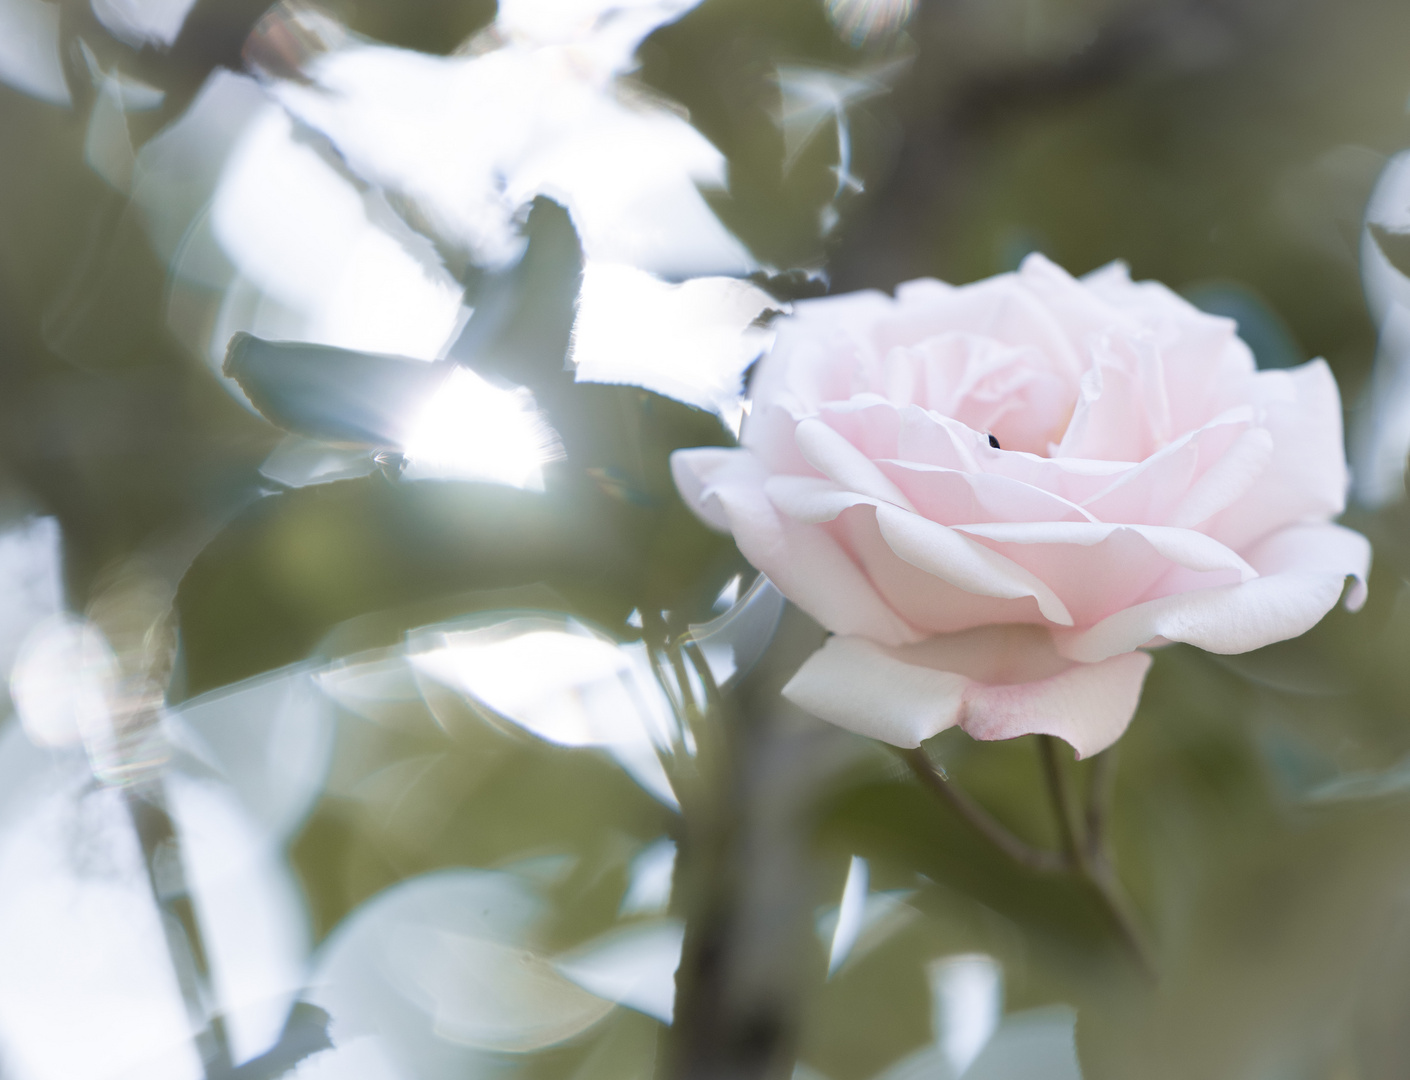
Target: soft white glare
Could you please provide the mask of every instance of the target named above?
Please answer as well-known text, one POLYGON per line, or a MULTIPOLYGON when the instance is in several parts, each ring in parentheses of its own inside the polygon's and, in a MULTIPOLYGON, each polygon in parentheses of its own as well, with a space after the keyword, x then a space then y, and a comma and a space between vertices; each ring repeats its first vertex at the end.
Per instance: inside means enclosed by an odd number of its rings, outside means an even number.
POLYGON ((397 928, 391 939, 391 978, 408 998, 421 1004, 432 1017, 436 1034, 447 1041, 472 1048, 505 1053, 524 1053, 564 1041, 594 1025, 612 1008, 612 1002, 581 988, 557 973, 547 961, 525 948, 436 928, 408 925, 397 928))
POLYGON ((1002 969, 994 958, 981 954, 966 954, 939 959, 928 965, 927 974, 931 989, 932 1023, 937 1042, 955 1076, 963 1075, 987 1044, 998 1027, 1002 1011, 1002 969))
POLYGON ((386 1074, 413 1077, 486 1077, 503 1074, 503 1050, 529 1050, 569 1038, 602 1017, 611 1005, 561 978, 527 946, 528 930, 545 910, 538 888, 525 876, 501 871, 457 870, 439 872, 408 880, 372 898, 347 917, 323 946, 310 986, 310 999, 331 1013, 333 1037, 340 1045, 359 1038, 376 1039, 374 1056, 386 1074))
POLYGON ((675 842, 664 837, 644 848, 632 861, 629 870, 629 884, 619 909, 619 915, 661 914, 666 911, 670 903, 677 852, 675 842))
POLYGON ((18 652, 10 678, 10 693, 25 732, 36 745, 53 747, 74 746, 103 737, 110 731, 112 714, 117 705, 118 662, 101 631, 92 624, 72 616, 56 615, 35 626, 18 652))
POLYGON ((628 24, 622 29, 634 36, 624 44, 629 46, 621 60, 625 63, 635 45, 653 29, 678 17, 698 4, 700 0, 499 0, 495 29, 509 39, 536 45, 561 44, 584 40, 595 33, 603 36, 621 33, 614 24, 628 24))
POLYGON ((839 196, 848 191, 861 191, 862 183, 851 173, 851 137, 847 109, 853 105, 885 91, 884 79, 894 68, 885 68, 869 77, 839 73, 816 68, 781 64, 777 70, 776 79, 780 92, 780 105, 775 121, 784 136, 784 170, 790 170, 813 138, 829 123, 833 126, 838 144, 837 185, 835 194, 839 196))
POLYGON ((1351 457, 1356 494, 1363 503, 1377 507, 1402 496, 1407 453, 1410 449, 1410 279, 1387 258, 1373 232, 1373 226, 1395 236, 1410 235, 1410 152, 1401 152, 1387 163, 1368 202, 1361 244, 1361 270, 1368 306, 1380 336, 1375 369, 1352 430, 1351 457))
POLYGON ((865 879, 854 875, 850 868, 840 905, 820 909, 816 914, 815 927, 820 941, 829 951, 829 976, 848 960, 859 958, 872 950, 917 916, 917 910, 907 902, 913 894, 913 890, 864 891, 865 879))
POLYGON ((889 39, 902 30, 914 15, 916 0, 825 0, 827 14, 838 34, 854 46, 859 47, 870 41, 889 39))
POLYGON ((440 263, 430 244, 407 229, 378 195, 361 193, 306 140, 298 140, 289 117, 272 105, 252 119, 226 162, 211 208, 211 233, 248 285, 228 289, 211 343, 223 359, 225 344, 236 330, 244 329, 264 338, 299 341, 427 360, 439 357, 462 322, 462 290, 440 263))
POLYGON ((505 389, 494 385, 469 369, 457 366, 412 423, 402 448, 408 462, 404 474, 409 479, 455 479, 484 481, 540 491, 544 488, 543 466, 564 456, 560 442, 543 414, 535 408, 532 395, 524 388, 505 389))
POLYGON ((197 0, 91 0, 92 9, 99 20, 115 37, 137 47, 147 44, 170 45, 175 41, 185 20, 197 0))
POLYGON ((706 277, 672 285, 632 266, 590 261, 585 266, 573 330, 571 355, 578 381, 636 385, 721 414, 736 410, 743 391, 743 373, 772 341, 773 333, 754 324, 766 310, 787 308, 758 287, 736 278, 706 277))
POLYGON ((172 741, 227 783, 251 817, 277 842, 293 837, 320 794, 331 763, 335 724, 332 703, 321 690, 307 667, 297 666, 224 688, 184 703, 166 718, 172 741))
POLYGON ((652 795, 673 808, 678 804, 658 755, 658 748, 670 745, 672 724, 669 704, 653 676, 643 643, 621 644, 591 634, 579 625, 534 618, 517 618, 482 629, 450 632, 443 636, 444 644, 410 656, 413 666, 426 676, 479 700, 496 714, 539 737, 561 745, 603 747, 652 795))
POLYGON ((102 76, 96 84, 97 93, 91 110, 85 141, 85 161, 93 171, 119 192, 128 193, 132 186, 136 159, 126 118, 121 85, 112 76, 102 76))
POLYGON ((869 883, 869 870, 867 860, 855 854, 850 861, 829 951, 828 975, 834 974, 850 953, 858 938, 862 929, 869 883))
POLYGON ((52 517, 35 518, 0 532, 0 673, 8 676, 24 641, 32 629, 45 619, 58 615, 63 605, 60 535, 58 523, 52 517))
POLYGON ((0 81, 23 93, 52 104, 67 106, 71 105, 71 95, 64 75, 59 46, 59 6, 44 0, 0 0, 0 81))
MULTIPOLYGON (((196 1080, 202 1073, 191 1044, 191 1027, 175 977, 137 842, 118 788, 93 787, 82 753, 40 752, 13 726, 0 739, 0 931, 0 1051, 10 1080, 115 1080, 137 1075, 165 1080, 196 1080)), ((169 776, 169 806, 181 837, 186 876, 213 971, 216 1007, 225 1015, 237 1062, 263 1052, 278 1038, 290 1000, 303 981, 307 944, 305 915, 289 870, 228 794, 214 784, 169 776)))
POLYGON ((1023 1011, 1005 1017, 992 1038, 963 1076, 963 1080, 1025 1080, 1040 1077, 1044 1080, 1083 1080, 1076 1052, 1075 1041, 1076 1011, 1065 1005, 1053 1005, 1023 1011))
POLYGON ((288 487, 294 488, 369 475, 379 467, 371 451, 364 449, 348 450, 328 444, 291 435, 280 441, 259 468, 262 476, 288 487))
MULTIPOLYGON (((786 605, 784 597, 766 576, 759 574, 741 599, 734 602, 723 614, 703 624, 691 624, 689 628, 692 640, 699 646, 716 683, 722 686, 731 679, 750 670, 762 655, 773 638, 786 605)), ((738 578, 730 583, 737 590, 738 578)))
POLYGON ((610 5, 511 5, 471 55, 440 57, 395 48, 357 44, 328 53, 309 65, 310 84, 276 80, 270 89, 295 117, 328 137, 355 174, 396 194, 434 233, 481 265, 503 268, 518 259, 524 243, 519 224, 522 210, 536 195, 547 195, 568 207, 588 258, 623 262, 670 276, 750 273, 756 263, 709 209, 698 187, 724 187, 726 165, 720 152, 675 112, 649 100, 629 101, 616 85, 641 37, 691 4, 661 3, 633 4, 609 19, 595 18, 610 5))
POLYGON ((672 1021, 675 996, 675 973, 680 964, 685 926, 680 920, 664 919, 614 930, 556 960, 554 966, 560 974, 600 998, 621 1004, 667 1023, 672 1021))
POLYGON ((287 1074, 288 1080, 414 1080, 393 1063, 379 1038, 372 1036, 342 1038, 333 1027, 334 1048, 320 1052, 306 1059, 287 1074))

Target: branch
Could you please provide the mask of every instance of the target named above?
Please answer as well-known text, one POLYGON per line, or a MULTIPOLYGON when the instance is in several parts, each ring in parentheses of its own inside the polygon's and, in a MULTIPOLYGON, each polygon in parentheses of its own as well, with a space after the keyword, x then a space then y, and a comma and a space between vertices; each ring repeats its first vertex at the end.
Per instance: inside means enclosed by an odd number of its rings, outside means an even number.
POLYGON ((969 796, 944 776, 921 747, 911 749, 898 749, 898 753, 921 783, 947 803, 986 839, 1016 862, 1028 869, 1042 873, 1056 873, 1071 868, 1071 862, 1062 854, 1033 847, 1018 837, 969 796))

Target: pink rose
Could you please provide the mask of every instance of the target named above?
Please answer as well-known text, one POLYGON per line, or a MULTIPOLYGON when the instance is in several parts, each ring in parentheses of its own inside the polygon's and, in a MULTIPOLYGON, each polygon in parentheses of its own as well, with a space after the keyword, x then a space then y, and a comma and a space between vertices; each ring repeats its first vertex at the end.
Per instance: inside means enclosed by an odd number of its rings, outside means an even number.
POLYGON ((1337 385, 1321 359, 1292 370, 1258 371, 1232 321, 1204 314, 1158 283, 1133 283, 1120 263, 1078 280, 1035 254, 1018 271, 960 287, 924 279, 899 286, 895 298, 869 291, 803 303, 779 324, 776 344, 757 370, 740 449, 697 448, 673 455, 674 476, 687 501, 709 525, 733 533, 741 552, 788 596, 834 634, 785 687, 786 696, 818 717, 907 748, 956 723, 980 740, 1053 733, 1087 756, 1113 743, 1130 721, 1151 659, 1142 649, 1179 640, 1218 653, 1239 653, 1304 633, 1334 606, 1351 574, 1348 608, 1363 603, 1370 553, 1365 537, 1335 524, 1348 484, 1337 385))

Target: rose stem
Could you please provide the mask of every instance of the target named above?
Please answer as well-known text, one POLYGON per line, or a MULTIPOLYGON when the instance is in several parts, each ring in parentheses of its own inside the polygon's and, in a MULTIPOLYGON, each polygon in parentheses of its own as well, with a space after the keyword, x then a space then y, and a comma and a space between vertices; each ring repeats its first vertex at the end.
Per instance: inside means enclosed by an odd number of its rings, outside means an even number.
POLYGON ((1066 774, 1059 757, 1059 739, 1050 735, 1038 735, 1044 773, 1072 868, 1094 888, 1118 931, 1144 973, 1153 979, 1157 975, 1150 950, 1137 924, 1130 902, 1121 886, 1106 852, 1098 829, 1104 829, 1105 806, 1095 805, 1105 801, 1104 792, 1096 790, 1098 783, 1109 791, 1109 764, 1103 764, 1102 775, 1093 777, 1094 784, 1087 809, 1088 836, 1079 837, 1075 821, 1072 795, 1066 774))
POLYGON ((897 749, 899 754, 922 784, 942 799, 991 843, 1020 865, 1038 872, 1051 873, 1068 869, 1071 864, 1064 855, 1032 847, 1010 831, 967 794, 942 774, 922 747, 911 749, 897 749))
POLYGON ((1094 756, 1091 760, 1085 817, 1086 821, 1088 851, 1094 856, 1104 856, 1106 852, 1106 831, 1109 807, 1113 792, 1118 747, 1114 745, 1094 756))

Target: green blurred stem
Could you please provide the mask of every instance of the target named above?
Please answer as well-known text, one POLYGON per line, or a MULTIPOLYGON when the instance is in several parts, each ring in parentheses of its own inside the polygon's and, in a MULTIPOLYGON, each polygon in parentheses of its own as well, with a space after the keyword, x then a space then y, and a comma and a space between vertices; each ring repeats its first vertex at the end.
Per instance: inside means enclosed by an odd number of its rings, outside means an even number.
POLYGON ((1037 872, 1051 873, 1071 868, 1071 862, 1062 854, 1033 847, 1015 835, 942 773, 922 747, 897 751, 922 784, 940 797, 991 843, 1019 864, 1037 872))
POLYGON ((1044 772, 1062 837, 1067 862, 1071 869, 1092 886, 1120 935, 1144 973, 1151 978, 1157 976, 1152 954, 1136 919, 1133 906, 1123 889, 1108 855, 1104 839, 1106 811, 1111 789, 1111 761, 1103 762, 1100 773, 1093 776, 1086 809, 1086 835, 1081 834, 1079 811, 1068 774, 1060 758, 1060 741, 1054 736, 1038 735, 1039 746, 1044 772))

